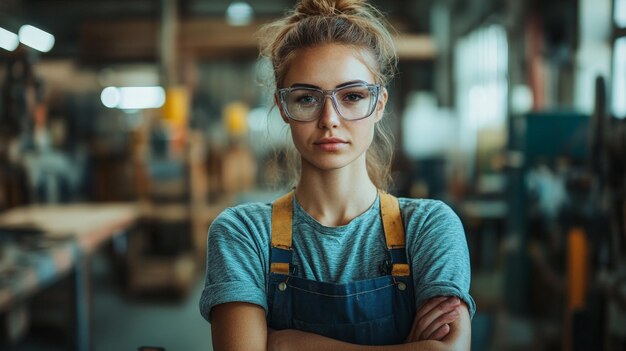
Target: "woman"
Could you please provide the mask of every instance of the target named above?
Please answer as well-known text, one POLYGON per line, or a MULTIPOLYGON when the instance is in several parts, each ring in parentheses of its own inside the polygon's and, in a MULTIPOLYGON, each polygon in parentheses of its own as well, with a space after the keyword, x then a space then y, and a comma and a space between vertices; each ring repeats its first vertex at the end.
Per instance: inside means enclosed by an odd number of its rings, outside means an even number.
POLYGON ((266 27, 263 53, 271 59, 276 87, 275 102, 285 123, 289 125, 300 160, 300 172, 294 191, 269 204, 252 203, 226 209, 212 224, 209 231, 206 285, 200 303, 202 315, 211 322, 214 350, 429 350, 470 349, 470 318, 476 307, 468 292, 470 276, 468 252, 462 225, 452 210, 441 202, 432 200, 395 198, 382 191, 389 177, 390 145, 380 126, 388 96, 385 86, 394 71, 396 59, 391 38, 378 12, 361 0, 301 0, 290 15, 266 27))

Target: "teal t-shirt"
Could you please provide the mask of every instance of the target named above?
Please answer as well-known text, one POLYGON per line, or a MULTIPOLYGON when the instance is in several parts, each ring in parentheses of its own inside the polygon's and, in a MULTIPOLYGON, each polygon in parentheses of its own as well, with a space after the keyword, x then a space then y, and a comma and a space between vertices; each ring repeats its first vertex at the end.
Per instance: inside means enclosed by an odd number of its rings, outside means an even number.
MULTIPOLYGON (((206 280, 200 301, 200 312, 208 322, 212 306, 228 302, 244 302, 256 304, 268 311, 267 290, 270 263, 269 258, 271 238, 271 203, 249 203, 225 209, 210 226, 208 235, 206 280)), ((472 318, 477 308, 469 293, 470 283, 470 264, 466 238, 459 217, 444 203, 438 200, 398 198, 405 229, 407 257, 411 268, 417 308, 430 298, 437 296, 456 296, 466 303, 472 318)), ((294 196, 293 235, 292 242, 293 262, 297 267, 296 276, 323 282, 342 283, 382 276, 381 265, 389 258, 382 225, 379 196, 369 209, 343 226, 329 227, 322 225, 301 208, 294 196)))

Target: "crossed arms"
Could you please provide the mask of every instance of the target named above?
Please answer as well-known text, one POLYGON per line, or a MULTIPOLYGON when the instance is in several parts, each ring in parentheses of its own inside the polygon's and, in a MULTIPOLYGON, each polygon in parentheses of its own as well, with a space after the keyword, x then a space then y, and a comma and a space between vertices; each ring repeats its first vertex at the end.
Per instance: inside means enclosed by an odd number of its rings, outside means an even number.
POLYGON ((314 334, 291 329, 276 331, 270 330, 267 326, 265 312, 262 307, 253 304, 236 302, 223 304, 215 306, 211 313, 211 322, 213 345, 215 351, 301 351, 314 350, 318 351, 331 350, 343 351, 362 350, 401 351, 405 350, 424 351, 470 350, 471 327, 469 314, 467 306, 456 297, 435 297, 428 301, 417 311, 411 331, 404 344, 380 346, 373 346, 355 345, 314 334))

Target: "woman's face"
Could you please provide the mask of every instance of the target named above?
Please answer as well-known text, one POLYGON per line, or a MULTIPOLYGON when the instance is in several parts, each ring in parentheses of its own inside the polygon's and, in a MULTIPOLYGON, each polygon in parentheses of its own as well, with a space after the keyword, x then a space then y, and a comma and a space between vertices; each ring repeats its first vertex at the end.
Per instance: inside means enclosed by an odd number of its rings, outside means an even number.
MULTIPOLYGON (((319 119, 307 122, 290 120, 281 106, 281 114, 286 123, 290 124, 291 133, 295 145, 301 156, 303 170, 310 166, 322 170, 332 170, 350 166, 364 166, 366 153, 373 139, 375 125, 382 117, 387 98, 387 92, 383 87, 380 91, 375 109, 371 116, 359 120, 347 121, 340 117, 329 97, 325 97, 325 103, 319 119)), ((339 44, 324 44, 299 50, 293 57, 284 77, 282 88, 302 86, 318 88, 324 90, 331 90, 350 82, 363 82, 369 84, 376 84, 374 76, 364 60, 371 58, 366 52, 359 52, 352 47, 339 44)))

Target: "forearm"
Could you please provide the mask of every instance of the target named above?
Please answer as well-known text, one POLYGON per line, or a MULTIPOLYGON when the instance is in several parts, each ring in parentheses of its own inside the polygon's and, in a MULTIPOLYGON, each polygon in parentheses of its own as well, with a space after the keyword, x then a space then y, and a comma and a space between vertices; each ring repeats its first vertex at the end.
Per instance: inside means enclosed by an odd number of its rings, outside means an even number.
POLYGON ((290 329, 278 331, 271 331, 268 335, 268 351, 307 351, 311 350, 318 351, 350 351, 365 350, 372 351, 376 350, 385 351, 465 351, 470 350, 471 332, 471 323, 468 311, 464 303, 459 308, 461 312, 459 318, 450 324, 450 331, 441 341, 433 340, 423 340, 394 345, 374 346, 356 345, 336 340, 315 334, 290 329))
POLYGON ((226 303, 214 307, 211 316, 211 331, 213 347, 214 351, 267 351, 266 345, 268 333, 265 318, 265 311, 259 306, 246 303, 226 303))
POLYGON ((429 340, 393 345, 376 346, 358 345, 348 343, 311 333, 294 330, 283 330, 270 333, 268 337, 268 351, 350 351, 367 350, 372 351, 376 350, 385 351, 437 351, 452 350, 454 349, 444 342, 429 340))

